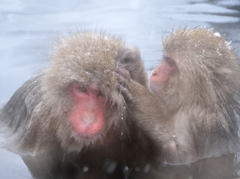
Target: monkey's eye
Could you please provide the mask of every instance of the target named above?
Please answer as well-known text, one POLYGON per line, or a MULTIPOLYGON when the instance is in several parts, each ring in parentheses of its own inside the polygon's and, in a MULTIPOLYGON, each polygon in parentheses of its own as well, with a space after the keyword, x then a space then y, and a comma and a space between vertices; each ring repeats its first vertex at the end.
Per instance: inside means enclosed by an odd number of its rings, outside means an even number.
POLYGON ((175 62, 169 58, 166 58, 166 60, 170 67, 171 67, 175 66, 175 62))
POLYGON ((97 96, 101 97, 105 97, 103 93, 100 91, 97 96))
POLYGON ((78 92, 84 93, 88 93, 87 88, 84 86, 78 86, 77 88, 78 92))

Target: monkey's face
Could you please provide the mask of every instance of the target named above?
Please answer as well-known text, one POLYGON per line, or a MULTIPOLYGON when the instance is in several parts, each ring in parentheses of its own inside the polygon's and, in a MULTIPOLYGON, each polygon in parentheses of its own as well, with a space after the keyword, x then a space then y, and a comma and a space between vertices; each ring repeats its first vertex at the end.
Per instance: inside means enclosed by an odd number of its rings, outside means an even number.
POLYGON ((108 111, 109 105, 109 100, 105 99, 104 95, 101 92, 97 85, 94 84, 90 86, 85 86, 78 84, 75 84, 71 85, 71 93, 73 98, 74 104, 74 106, 71 112, 70 117, 70 123, 72 127, 73 131, 76 135, 76 137, 77 137, 83 140, 91 140, 100 134, 103 130, 105 123, 105 118, 107 109, 108 111))
POLYGON ((171 76, 176 72, 177 68, 176 64, 175 64, 174 60, 167 56, 167 54, 165 54, 163 62, 156 68, 152 71, 150 78, 150 90, 151 88, 152 92, 157 93, 162 92, 162 91, 164 87, 168 82, 171 76))
POLYGON ((42 80, 42 85, 44 90, 43 95, 44 100, 49 109, 51 107, 53 117, 51 119, 56 126, 57 130, 57 136, 62 147, 67 151, 81 151, 82 147, 95 143, 108 142, 109 137, 114 128, 119 130, 113 133, 120 136, 123 123, 122 120, 126 113, 124 109, 125 104, 124 99, 117 89, 118 83, 115 73, 116 63, 118 59, 117 55, 126 48, 121 40, 109 37, 102 34, 92 34, 87 32, 78 34, 69 38, 63 38, 56 47, 53 55, 51 56, 52 60, 49 67, 43 71, 44 76, 42 80))

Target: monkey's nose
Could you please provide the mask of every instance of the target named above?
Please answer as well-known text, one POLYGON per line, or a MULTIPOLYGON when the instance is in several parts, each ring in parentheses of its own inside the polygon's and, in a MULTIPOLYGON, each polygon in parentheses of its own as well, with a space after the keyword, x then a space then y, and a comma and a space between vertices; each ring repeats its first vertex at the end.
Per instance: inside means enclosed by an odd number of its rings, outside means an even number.
POLYGON ((151 74, 153 76, 157 76, 157 73, 154 69, 151 74))
POLYGON ((95 123, 95 119, 91 118, 88 118, 86 117, 82 119, 83 124, 87 127, 93 125, 91 124, 95 123))

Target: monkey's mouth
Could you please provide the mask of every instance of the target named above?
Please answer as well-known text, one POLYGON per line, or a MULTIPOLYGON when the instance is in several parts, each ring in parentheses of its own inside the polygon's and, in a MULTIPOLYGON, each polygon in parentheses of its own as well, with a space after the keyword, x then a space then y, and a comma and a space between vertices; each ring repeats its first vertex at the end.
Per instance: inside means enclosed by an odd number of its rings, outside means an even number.
POLYGON ((90 118, 81 118, 79 119, 75 122, 72 121, 73 130, 75 131, 77 135, 81 136, 83 138, 92 138, 100 134, 104 126, 104 118, 96 119, 94 118, 93 120, 90 116, 90 118))
POLYGON ((153 94, 154 93, 160 90, 160 86, 155 84, 156 83, 154 83, 150 81, 150 90, 153 94))
POLYGON ((104 126, 104 122, 101 123, 100 121, 95 121, 91 123, 85 122, 90 120, 90 119, 85 121, 84 119, 79 119, 77 123, 72 126, 73 127, 74 137, 79 140, 85 141, 85 142, 94 140, 98 138, 101 134, 103 130, 104 126))

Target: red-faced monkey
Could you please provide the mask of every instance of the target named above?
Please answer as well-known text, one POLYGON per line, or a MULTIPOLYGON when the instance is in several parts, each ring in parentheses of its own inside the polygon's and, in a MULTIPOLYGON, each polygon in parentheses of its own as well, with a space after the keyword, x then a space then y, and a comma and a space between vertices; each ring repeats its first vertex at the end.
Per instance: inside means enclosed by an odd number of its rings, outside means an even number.
POLYGON ((48 67, 44 69, 20 87, 0 112, 0 118, 1 132, 5 134, 6 140, 5 147, 15 152, 20 154, 31 172, 34 178, 50 179, 99 178, 123 178, 127 176, 131 167, 140 163, 151 156, 151 140, 146 140, 147 138, 136 126, 132 121, 129 116, 124 98, 118 91, 118 83, 115 70, 119 62, 129 67, 130 71, 131 77, 146 87, 147 80, 140 54, 137 48, 131 49, 127 48, 121 39, 110 36, 103 33, 98 33, 86 31, 74 34, 69 37, 60 37, 50 58, 51 60, 48 67), (148 151, 145 155, 144 151, 148 151), (144 153, 139 157, 142 152, 144 153))

